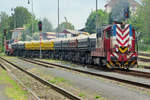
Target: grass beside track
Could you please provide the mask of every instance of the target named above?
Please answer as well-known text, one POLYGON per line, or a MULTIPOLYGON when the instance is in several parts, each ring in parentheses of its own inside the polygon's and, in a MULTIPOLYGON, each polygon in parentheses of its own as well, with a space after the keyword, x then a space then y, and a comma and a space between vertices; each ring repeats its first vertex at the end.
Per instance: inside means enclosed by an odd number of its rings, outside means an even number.
POLYGON ((46 80, 51 83, 59 86, 67 90, 80 97, 84 100, 107 100, 107 99, 103 97, 98 93, 94 93, 88 92, 86 89, 86 91, 79 88, 80 87, 74 86, 74 85, 71 81, 62 77, 59 77, 54 75, 50 72, 48 70, 48 72, 42 69, 41 69, 34 68, 28 71, 32 72, 35 73, 35 74, 40 76, 44 78, 46 80), (91 99, 88 99, 89 98, 91 99))
POLYGON ((150 66, 150 62, 145 62, 139 61, 138 64, 140 68, 143 68, 145 66, 150 66))
POLYGON ((0 56, 4 56, 5 54, 4 53, 0 53, 0 56))
POLYGON ((6 71, 1 68, 0 69, 0 84, 5 84, 6 86, 5 91, 6 95, 14 100, 28 100, 27 93, 25 90, 23 90, 21 86, 20 86, 13 80, 11 78, 7 73, 6 71))

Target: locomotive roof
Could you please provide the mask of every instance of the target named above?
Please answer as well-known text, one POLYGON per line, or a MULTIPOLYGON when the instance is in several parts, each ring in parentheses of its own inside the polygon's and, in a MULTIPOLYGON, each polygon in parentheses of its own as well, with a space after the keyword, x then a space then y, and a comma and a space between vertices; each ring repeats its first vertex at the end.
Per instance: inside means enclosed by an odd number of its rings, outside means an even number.
MULTIPOLYGON (((122 24, 122 22, 115 22, 114 24, 110 25, 104 25, 99 29, 106 30, 114 25, 118 24, 122 24)), ((126 24, 125 23, 125 25, 126 25, 126 24)))
POLYGON ((114 25, 109 25, 105 26, 102 26, 103 29, 107 29, 113 26, 114 25))

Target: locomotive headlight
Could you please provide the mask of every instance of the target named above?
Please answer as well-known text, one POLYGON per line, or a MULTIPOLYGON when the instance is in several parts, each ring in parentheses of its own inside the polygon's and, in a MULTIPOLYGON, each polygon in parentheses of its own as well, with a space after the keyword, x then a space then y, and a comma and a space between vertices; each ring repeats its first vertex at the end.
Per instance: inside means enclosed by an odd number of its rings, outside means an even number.
POLYGON ((119 50, 120 49, 116 48, 116 52, 119 52, 119 50))

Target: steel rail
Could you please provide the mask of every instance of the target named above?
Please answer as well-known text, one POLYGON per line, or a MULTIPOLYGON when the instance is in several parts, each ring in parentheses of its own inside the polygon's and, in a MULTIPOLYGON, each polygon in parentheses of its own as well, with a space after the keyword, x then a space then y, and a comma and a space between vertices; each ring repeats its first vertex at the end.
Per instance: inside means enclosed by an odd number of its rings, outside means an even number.
POLYGON ((150 57, 150 54, 148 53, 143 53, 139 52, 138 55, 150 57))
POLYGON ((138 60, 141 61, 146 62, 150 62, 150 59, 143 58, 139 57, 138 60))
POLYGON ((49 86, 50 87, 61 94, 68 98, 72 100, 82 100, 80 97, 76 96, 70 92, 63 89, 64 88, 59 87, 56 85, 52 84, 45 80, 39 77, 39 76, 32 73, 23 69, 24 68, 20 68, 20 67, 5 59, 1 57, 0 58, 1 59, 5 61, 13 66, 18 69, 32 77, 45 85, 49 86))
POLYGON ((115 70, 113 71, 120 74, 129 75, 136 76, 146 78, 150 78, 150 73, 146 72, 138 71, 134 70, 124 71, 119 70, 115 70))
POLYGON ((7 66, 6 62, 5 65, 3 62, 1 65, 0 63, 0 67, 1 67, 8 72, 11 76, 11 78, 12 76, 14 80, 15 80, 23 87, 29 92, 37 99, 35 100, 41 100, 33 91, 25 86, 16 76, 12 73, 8 67, 5 66, 7 66))
MULTIPOLYGON (((129 70, 128 72, 127 71, 121 71, 121 70, 113 70, 113 72, 120 73, 120 74, 125 74, 125 75, 139 76, 139 77, 143 77, 143 78, 150 78, 150 73, 147 72, 142 72, 142 71, 129 70)), ((24 60, 35 64, 42 65, 42 66, 49 67, 49 68, 54 68, 52 66, 45 65, 45 64, 51 64, 52 65, 60 67, 59 66, 64 68, 67 68, 70 69, 71 68, 66 67, 62 65, 57 65, 58 64, 48 63, 48 62, 40 61, 40 60, 28 60, 28 59, 23 59, 24 60), (42 64, 42 63, 45 63, 45 64, 42 64), (36 61, 38 61, 36 62, 36 61), (40 63, 41 62, 41 63, 40 63)), ((71 69, 72 69, 72 68, 71 69)))
POLYGON ((35 64, 34 62, 36 62, 36 64, 40 63, 38 64, 43 65, 48 67, 49 66, 54 67, 54 66, 62 68, 71 70, 83 73, 92 75, 105 78, 108 79, 120 82, 123 82, 124 83, 133 85, 145 88, 150 89, 150 84, 146 84, 138 82, 136 82, 124 79, 118 78, 111 76, 101 74, 88 71, 78 69, 70 67, 67 67, 63 65, 60 65, 52 63, 42 61, 36 60, 27 59, 23 58, 22 60, 35 64), (45 65, 46 64, 48 65, 45 65))

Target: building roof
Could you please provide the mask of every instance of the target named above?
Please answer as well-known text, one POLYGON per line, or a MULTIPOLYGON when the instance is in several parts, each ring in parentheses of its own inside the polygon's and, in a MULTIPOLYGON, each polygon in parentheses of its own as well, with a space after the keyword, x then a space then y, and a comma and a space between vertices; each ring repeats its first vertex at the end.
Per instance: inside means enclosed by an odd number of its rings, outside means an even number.
POLYGON ((56 33, 54 32, 43 32, 42 37, 42 38, 46 40, 46 39, 50 40, 51 39, 55 39, 56 37, 56 33))
MULTIPOLYGON (((105 7, 110 6, 112 7, 113 6, 117 4, 120 0, 110 0, 105 6, 105 7)), ((133 0, 128 0, 130 4, 130 6, 139 6, 140 5, 137 1, 133 0)))
POLYGON ((25 30, 23 29, 25 28, 15 28, 14 30, 10 30, 10 32, 21 31, 25 30))
POLYGON ((77 30, 73 30, 67 29, 65 30, 61 33, 66 33, 66 34, 70 33, 73 34, 77 34, 81 33, 81 32, 77 30))
POLYGON ((73 30, 67 29, 62 32, 63 33, 68 34, 79 35, 80 34, 89 35, 89 33, 87 32, 75 30, 73 30))
POLYGON ((24 30, 24 28, 17 28, 14 30, 24 30))

